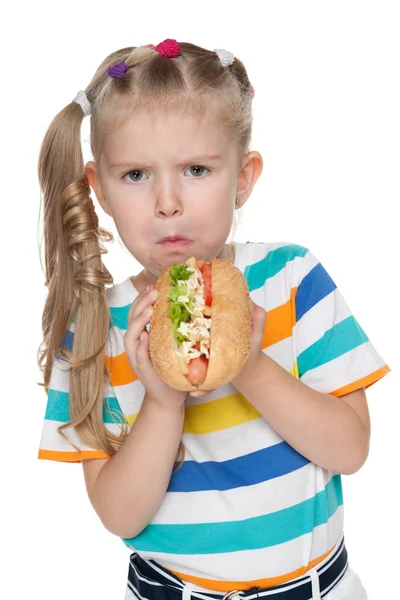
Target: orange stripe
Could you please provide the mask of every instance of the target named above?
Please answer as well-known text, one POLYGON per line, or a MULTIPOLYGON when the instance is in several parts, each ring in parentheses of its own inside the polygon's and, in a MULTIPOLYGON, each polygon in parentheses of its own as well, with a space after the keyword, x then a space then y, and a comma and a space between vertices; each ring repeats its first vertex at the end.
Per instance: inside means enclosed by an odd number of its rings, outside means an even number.
POLYGON ((57 451, 44 450, 40 449, 38 454, 38 458, 41 459, 70 462, 81 462, 82 459, 106 458, 110 458, 110 455, 102 452, 96 451, 67 452, 57 451))
POLYGON ((330 393, 330 395, 339 397, 349 393, 363 387, 366 389, 374 383, 379 380, 385 375, 392 370, 386 365, 385 366, 369 374, 369 375, 340 388, 330 393))
POLYGON ((261 347, 263 349, 287 338, 292 336, 292 328, 295 322, 296 321, 292 321, 293 317, 293 301, 297 288, 293 288, 291 294, 291 298, 285 303, 267 312, 264 336, 261 347))
POLYGON ((129 384, 137 380, 137 377, 130 364, 127 357, 126 352, 125 352, 113 357, 105 356, 105 366, 110 379, 111 386, 117 386, 129 384))
POLYGON ((184 581, 187 581, 199 586, 215 591, 227 592, 235 589, 240 590, 245 590, 255 586, 266 588, 288 582, 303 575, 309 570, 324 560, 333 550, 335 547, 335 546, 319 557, 310 561, 308 565, 295 570, 282 576, 248 581, 235 581, 231 582, 223 581, 217 581, 184 574, 176 571, 170 571, 184 581))
POLYGON ((291 293, 290 300, 292 305, 291 320, 292 328, 296 323, 296 298, 298 287, 294 287, 291 289, 291 293))

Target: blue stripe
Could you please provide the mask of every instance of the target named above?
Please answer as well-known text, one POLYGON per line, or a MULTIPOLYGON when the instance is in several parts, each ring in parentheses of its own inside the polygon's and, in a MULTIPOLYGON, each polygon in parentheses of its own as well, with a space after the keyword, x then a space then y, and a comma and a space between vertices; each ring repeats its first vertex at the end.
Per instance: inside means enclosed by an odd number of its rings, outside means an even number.
POLYGON ((323 336, 300 354, 297 359, 300 379, 308 370, 314 369, 335 359, 370 340, 352 315, 345 319, 330 329, 325 332, 323 336))
POLYGON ((265 257, 256 263, 246 266, 244 273, 244 277, 246 278, 250 292, 263 286, 266 280, 274 276, 285 267, 288 262, 293 260, 297 257, 303 257, 308 251, 308 249, 299 245, 292 244, 288 245, 285 245, 273 250, 270 250, 265 257))
POLYGON ((236 458, 221 462, 209 461, 201 462, 185 461, 179 469, 172 474, 167 491, 174 492, 190 492, 212 490, 225 490, 252 485, 281 476, 299 469, 308 464, 309 460, 297 452, 286 442, 282 442, 270 447, 236 458))
MULTIPOLYGON (((69 393, 57 390, 49 389, 45 417, 45 419, 63 422, 69 422, 71 419, 70 412, 69 393)), ((118 401, 115 397, 109 397, 104 399, 103 412, 103 423, 113 423, 118 422, 118 417, 125 420, 118 401), (109 409, 107 406, 107 400, 108 401, 109 409)))
MULTIPOLYGON (((67 331, 63 340, 61 344, 60 343, 60 348, 64 347, 71 352, 73 347, 74 334, 72 331, 68 330, 67 331)), ((62 361, 64 362, 68 362, 57 353, 56 356, 57 359, 62 361)))
POLYGON ((129 547, 139 551, 162 552, 172 554, 208 554, 223 553, 264 548, 282 544, 311 532, 317 527, 327 522, 343 502, 342 488, 340 474, 335 474, 323 490, 311 498, 296 505, 268 514, 238 521, 184 524, 149 524, 140 534, 133 538, 122 538, 123 542, 129 547))
POLYGON ((295 304, 296 304, 296 322, 298 322, 304 314, 320 301, 336 289, 336 285, 333 281, 330 276, 322 265, 318 263, 303 279, 298 287, 295 304))

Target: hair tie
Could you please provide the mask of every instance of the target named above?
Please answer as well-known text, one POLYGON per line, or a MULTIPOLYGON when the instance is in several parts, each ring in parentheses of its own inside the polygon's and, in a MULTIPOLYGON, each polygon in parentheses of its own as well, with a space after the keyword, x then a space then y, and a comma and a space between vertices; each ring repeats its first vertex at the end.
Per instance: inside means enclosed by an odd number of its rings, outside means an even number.
POLYGON ((127 70, 128 70, 128 66, 126 65, 125 60, 123 60, 108 68, 107 71, 108 75, 114 78, 124 78, 127 70))
POLYGON ((231 52, 224 49, 215 49, 214 51, 218 56, 223 66, 229 66, 234 62, 235 58, 235 56, 231 52))
POLYGON ((163 56, 167 58, 172 58, 178 56, 180 53, 180 48, 178 42, 174 39, 167 38, 156 46, 155 47, 155 51, 156 51, 163 56))
POLYGON ((91 105, 88 99, 84 90, 80 90, 77 95, 72 101, 77 103, 81 106, 84 113, 84 116, 87 116, 91 114, 91 105))

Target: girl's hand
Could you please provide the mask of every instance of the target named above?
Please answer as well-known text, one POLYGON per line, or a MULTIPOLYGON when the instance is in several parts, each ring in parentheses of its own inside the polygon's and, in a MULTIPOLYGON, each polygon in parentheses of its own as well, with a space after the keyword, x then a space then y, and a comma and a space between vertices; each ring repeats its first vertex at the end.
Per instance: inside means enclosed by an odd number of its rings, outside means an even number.
POLYGON ((165 382, 154 368, 151 361, 148 348, 148 334, 145 328, 151 316, 153 309, 153 304, 157 296, 157 291, 150 285, 150 289, 146 288, 141 292, 134 301, 128 312, 128 328, 123 338, 125 350, 130 364, 138 378, 142 382, 145 387, 147 395, 168 407, 169 406, 180 406, 184 404, 187 392, 174 389, 165 382))
MULTIPOLYGON (((249 356, 244 366, 238 375, 230 382, 234 385, 237 377, 248 375, 258 363, 262 352, 261 346, 264 335, 264 331, 266 320, 266 311, 261 307, 253 302, 249 295, 249 302, 251 314, 252 328, 251 347, 249 356)), ((213 392, 215 390, 210 390, 208 391, 193 392, 189 395, 196 397, 201 397, 213 392)))

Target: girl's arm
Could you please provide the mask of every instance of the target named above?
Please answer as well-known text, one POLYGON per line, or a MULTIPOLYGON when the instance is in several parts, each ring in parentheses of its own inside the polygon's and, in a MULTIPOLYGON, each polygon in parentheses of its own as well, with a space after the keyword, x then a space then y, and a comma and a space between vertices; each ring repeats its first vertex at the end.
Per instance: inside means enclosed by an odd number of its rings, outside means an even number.
POLYGON ((251 370, 245 368, 233 382, 237 388, 269 423, 282 438, 301 454, 315 464, 338 473, 352 474, 364 464, 369 452, 370 430, 369 414, 364 391, 358 390, 349 395, 349 404, 344 395, 340 398, 314 390, 288 372, 265 353, 261 353, 253 363, 251 370))
POLYGON ((96 477, 96 460, 85 461, 84 468, 86 484, 90 500, 104 526, 113 534, 126 538, 135 537, 145 528, 159 508, 166 492, 174 466, 182 433, 184 417, 184 404, 178 406, 173 404, 167 407, 165 403, 158 402, 146 394, 140 411, 124 443, 115 455, 107 460, 96 477))

